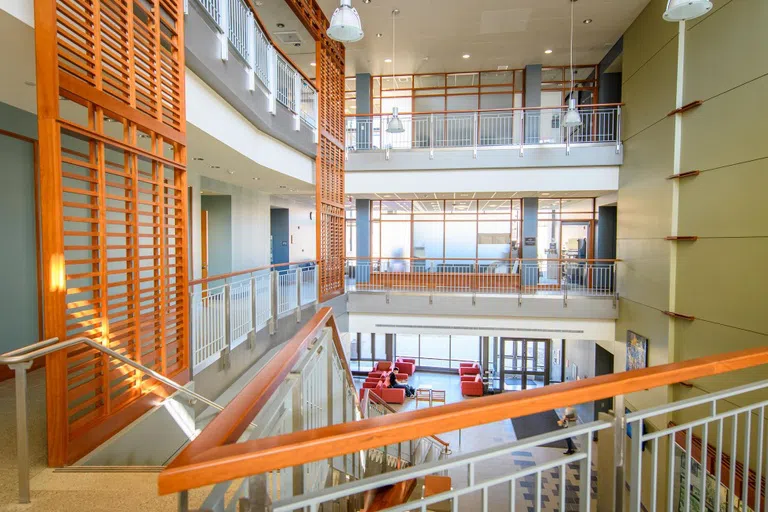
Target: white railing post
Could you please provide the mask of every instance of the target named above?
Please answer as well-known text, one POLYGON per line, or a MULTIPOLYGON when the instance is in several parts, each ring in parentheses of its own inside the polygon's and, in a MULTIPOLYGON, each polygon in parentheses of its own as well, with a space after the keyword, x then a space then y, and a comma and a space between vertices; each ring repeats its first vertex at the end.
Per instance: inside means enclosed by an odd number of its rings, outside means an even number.
POLYGON ((278 314, 279 306, 278 298, 279 276, 279 272, 274 270, 270 272, 271 278, 270 294, 271 308, 271 317, 269 321, 269 329, 270 335, 274 335, 278 326, 279 312, 278 314))
POLYGON ((301 323, 302 298, 301 291, 302 285, 303 273, 301 267, 297 267, 295 271, 296 275, 296 319, 297 323, 301 323))
POLYGON ((520 110, 520 145, 519 158, 524 156, 525 132, 525 110, 520 110))
POLYGON ((183 5, 184 11, 183 9, 184 15, 188 15, 189 13, 189 0, 184 0, 183 5))
POLYGON ((252 329, 248 336, 248 348, 253 349, 255 345, 255 339, 256 335, 258 314, 257 297, 258 290, 257 289, 257 279, 255 275, 253 275, 250 280, 251 300, 251 314, 252 318, 251 325, 252 329))
POLYGON ((435 137, 434 130, 434 114, 429 114, 429 133, 430 155, 430 159, 434 159, 434 135, 435 137))
POLYGON ((477 159, 478 141, 479 129, 478 131, 479 123, 479 113, 474 111, 473 116, 473 121, 472 132, 471 137, 473 141, 473 158, 477 159))
POLYGON ((230 355, 232 339, 231 305, 231 284, 225 284, 223 288, 224 306, 224 329, 225 345, 221 352, 220 359, 220 370, 227 370, 230 366, 230 355))
POLYGON ((218 0, 219 13, 220 17, 220 27, 222 32, 219 35, 221 48, 220 49, 220 58, 225 61, 228 60, 229 30, 230 19, 229 12, 229 0, 218 0))
POLYGON ((294 113, 294 127, 295 131, 299 131, 301 126, 302 91, 302 75, 296 70, 294 70, 294 77, 293 86, 294 92, 293 105, 292 109, 294 113))
POLYGON ((277 94, 277 57, 275 48, 269 44, 267 53, 268 59, 267 70, 269 86, 268 87, 269 92, 268 97, 268 110, 271 114, 276 115, 277 94))
POLYGON ((256 86, 255 78, 256 42, 256 36, 255 19, 253 13, 249 8, 247 16, 247 30, 246 32, 248 56, 247 77, 248 91, 254 91, 256 86))
POLYGON ((616 109, 616 154, 620 153, 622 144, 621 137, 621 106, 619 105, 616 109))

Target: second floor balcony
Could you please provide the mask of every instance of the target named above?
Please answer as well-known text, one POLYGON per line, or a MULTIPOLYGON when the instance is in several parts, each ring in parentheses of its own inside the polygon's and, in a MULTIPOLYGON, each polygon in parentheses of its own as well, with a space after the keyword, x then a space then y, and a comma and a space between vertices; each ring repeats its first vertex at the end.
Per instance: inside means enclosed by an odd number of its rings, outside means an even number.
MULTIPOLYGON (((367 165, 370 155, 383 155, 390 166, 395 153, 420 154, 419 165, 430 167, 424 160, 440 160, 466 155, 463 166, 499 166, 498 156, 503 154, 506 167, 589 165, 620 165, 622 158, 621 127, 621 104, 607 104, 603 105, 581 105, 579 109, 582 125, 568 128, 562 123, 568 107, 546 107, 403 113, 398 116, 404 129, 400 134, 386 131, 393 114, 356 114, 346 116, 346 148, 348 160, 348 170, 371 170, 367 165), (510 162, 509 156, 520 156, 515 162, 510 162), (467 165, 467 158, 477 162, 467 165)), ((440 162, 440 168, 446 168, 446 162, 440 162)))

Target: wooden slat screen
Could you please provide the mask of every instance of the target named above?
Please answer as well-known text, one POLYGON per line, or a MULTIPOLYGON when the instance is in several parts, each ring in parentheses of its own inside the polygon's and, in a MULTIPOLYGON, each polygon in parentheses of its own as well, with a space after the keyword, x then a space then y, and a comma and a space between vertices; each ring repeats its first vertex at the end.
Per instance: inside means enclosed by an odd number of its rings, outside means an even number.
POLYGON ((320 261, 320 277, 319 281, 321 301, 344 292, 344 216, 344 169, 345 157, 343 144, 344 134, 344 47, 328 39, 318 42, 318 57, 319 125, 320 131, 316 178, 316 201, 318 212, 319 235, 317 239, 317 256, 320 261))
MULTIPOLYGON (((183 2, 175 0, 35 0, 36 29, 41 188, 46 337, 88 337, 180 382, 188 379, 186 148, 183 75, 183 2)), ((49 465, 58 466, 74 462, 150 408, 155 397, 166 392, 152 381, 96 350, 79 348, 49 356, 47 387, 49 465)))

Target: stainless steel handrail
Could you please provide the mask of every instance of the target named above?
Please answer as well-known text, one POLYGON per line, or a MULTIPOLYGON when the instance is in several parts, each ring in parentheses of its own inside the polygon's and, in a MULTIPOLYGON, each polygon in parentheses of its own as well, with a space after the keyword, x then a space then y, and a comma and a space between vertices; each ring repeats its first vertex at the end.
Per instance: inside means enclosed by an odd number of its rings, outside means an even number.
POLYGON ((19 478, 19 502, 25 504, 30 502, 30 486, 29 443, 27 427, 27 371, 32 365, 33 360, 79 344, 84 344, 102 352, 176 390, 192 399, 197 400, 219 411, 223 411, 224 407, 156 372, 88 338, 78 337, 61 342, 56 338, 47 339, 22 348, 13 350, 0 355, 0 364, 9 366, 15 373, 16 414, 17 418, 17 451, 19 478))

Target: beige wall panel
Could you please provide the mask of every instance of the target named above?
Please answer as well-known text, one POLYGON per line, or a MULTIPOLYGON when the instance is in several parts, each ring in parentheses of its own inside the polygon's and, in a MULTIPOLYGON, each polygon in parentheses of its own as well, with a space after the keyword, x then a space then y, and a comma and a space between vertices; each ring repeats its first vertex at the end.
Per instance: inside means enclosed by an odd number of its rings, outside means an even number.
POLYGON ((617 267, 618 288, 620 296, 662 310, 668 309, 670 246, 671 242, 661 239, 617 240, 617 257, 622 260, 617 267))
POLYGON ((666 46, 630 78, 623 84, 622 98, 626 105, 622 110, 622 134, 625 141, 631 138, 651 125, 665 118, 668 113, 675 109, 676 76, 677 56, 677 45, 673 43, 666 46))
POLYGON ((677 292, 677 312, 714 322, 762 333, 768 333, 768 273, 765 268, 768 257, 768 238, 726 238, 722 239, 700 239, 693 243, 678 243, 677 292))
POLYGON ((768 158, 706 172, 696 177, 681 181, 680 190, 679 233, 708 237, 747 237, 768 236, 768 203, 765 199, 765 194, 768 189, 768 158))
POLYGON ((673 119, 668 118, 629 140, 625 145, 625 159, 619 175, 617 234, 618 238, 663 238, 670 233, 671 225, 672 183, 665 178, 672 174, 674 125, 673 119))
MULTIPOLYGON (((668 363, 668 323, 669 319, 657 310, 631 301, 624 300, 620 301, 620 314, 616 324, 616 340, 626 340, 627 330, 631 330, 648 338, 649 366, 655 366, 668 363)), ((627 395, 626 400, 632 410, 641 409, 665 403, 668 401, 668 387, 663 387, 627 395)), ((625 371, 626 365, 626 357, 625 344, 618 343, 614 356, 614 371, 617 373, 625 371)), ((661 426, 665 423, 663 418, 653 424, 661 426)))
POLYGON ((623 80, 626 81, 644 65, 666 44, 677 36, 677 24, 663 22, 662 15, 666 6, 666 0, 652 0, 649 4, 628 29, 624 35, 623 74, 623 80))
POLYGON ((682 160, 681 167, 683 171, 697 169, 710 169, 766 157, 768 153, 765 122, 768 117, 768 103, 765 98, 768 87, 768 76, 765 76, 707 101, 701 106, 684 115, 682 139, 682 160))
POLYGON ((765 32, 765 27, 768 22, 768 3, 764 0, 741 0, 730 2, 687 31, 686 39, 685 84, 685 103, 697 100, 706 100, 768 73, 768 37, 765 32))

